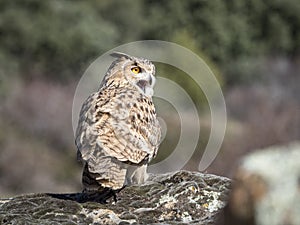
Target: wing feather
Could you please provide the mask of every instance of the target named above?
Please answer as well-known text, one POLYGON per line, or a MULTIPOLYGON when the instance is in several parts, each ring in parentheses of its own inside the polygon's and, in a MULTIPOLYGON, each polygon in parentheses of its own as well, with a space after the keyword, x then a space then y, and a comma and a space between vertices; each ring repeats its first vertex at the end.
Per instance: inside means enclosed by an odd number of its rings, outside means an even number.
POLYGON ((128 90, 116 89, 113 90, 105 89, 90 95, 83 105, 81 111, 79 121, 76 133, 76 144, 78 148, 78 156, 80 160, 87 161, 92 158, 96 157, 100 158, 110 156, 124 162, 129 162, 135 164, 139 164, 145 161, 145 163, 152 159, 156 155, 161 136, 160 126, 155 114, 154 106, 151 99, 141 95, 136 96, 128 90))

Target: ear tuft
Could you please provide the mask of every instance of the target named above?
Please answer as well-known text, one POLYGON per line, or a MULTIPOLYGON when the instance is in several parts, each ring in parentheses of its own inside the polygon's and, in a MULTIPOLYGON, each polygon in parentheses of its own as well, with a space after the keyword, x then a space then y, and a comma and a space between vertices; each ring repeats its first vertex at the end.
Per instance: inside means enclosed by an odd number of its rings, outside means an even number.
POLYGON ((128 55, 124 53, 118 52, 114 52, 109 55, 116 58, 123 58, 121 57, 128 59, 132 59, 132 56, 128 55))

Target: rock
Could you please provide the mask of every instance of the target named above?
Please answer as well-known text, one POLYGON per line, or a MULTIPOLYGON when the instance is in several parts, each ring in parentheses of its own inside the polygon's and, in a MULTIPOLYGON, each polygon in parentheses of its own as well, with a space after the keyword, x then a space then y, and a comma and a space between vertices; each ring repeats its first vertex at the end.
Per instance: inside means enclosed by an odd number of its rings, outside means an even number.
MULTIPOLYGON (((127 187, 119 193, 117 202, 111 200, 106 204, 102 204, 94 202, 80 203, 75 201, 56 198, 54 194, 35 194, 23 195, 7 199, 0 200, 0 224, 107 224, 206 224, 214 224, 217 218, 218 213, 224 208, 229 193, 230 179, 213 175, 184 171, 158 175, 151 175, 148 181, 140 186, 133 186, 127 187)), ((68 198, 69 194, 62 194, 57 196, 68 198)))
POLYGON ((257 151, 245 157, 241 164, 236 172, 235 179, 230 197, 229 203, 225 210, 226 224, 231 225, 239 224, 264 225, 280 225, 284 224, 289 225, 300 225, 300 143, 293 143, 287 146, 279 146, 257 151))

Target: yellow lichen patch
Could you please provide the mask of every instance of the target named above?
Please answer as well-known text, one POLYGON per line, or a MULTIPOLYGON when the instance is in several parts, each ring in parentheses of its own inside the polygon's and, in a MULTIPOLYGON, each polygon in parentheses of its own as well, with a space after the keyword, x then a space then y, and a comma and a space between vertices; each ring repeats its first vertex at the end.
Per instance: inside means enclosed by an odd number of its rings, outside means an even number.
POLYGON ((209 204, 208 203, 204 203, 202 206, 205 208, 208 208, 209 206, 209 204))

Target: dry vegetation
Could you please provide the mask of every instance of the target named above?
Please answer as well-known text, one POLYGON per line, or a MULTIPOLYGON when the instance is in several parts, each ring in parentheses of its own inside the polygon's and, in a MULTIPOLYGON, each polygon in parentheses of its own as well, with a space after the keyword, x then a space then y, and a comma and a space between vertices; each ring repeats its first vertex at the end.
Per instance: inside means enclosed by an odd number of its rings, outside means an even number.
POLYGON ((211 169, 215 172, 220 174, 229 175, 239 158, 248 152, 268 146, 279 144, 285 144, 300 139, 300 75, 300 64, 288 62, 282 59, 276 59, 266 65, 266 71, 263 83, 256 83, 252 85, 234 87, 225 91, 226 101, 229 117, 227 128, 227 133, 223 145, 222 151, 217 158, 211 169))
POLYGON ((31 81, 33 82, 16 83, 13 85, 1 108, 1 118, 0 123, 1 127, 0 140, 1 151, 0 166, 0 175, 1 179, 0 188, 1 195, 9 195, 17 193, 30 192, 69 191, 80 189, 80 182, 79 167, 76 162, 76 158, 71 118, 72 103, 74 90, 74 85, 65 85, 67 86, 56 85, 43 81, 31 81))

